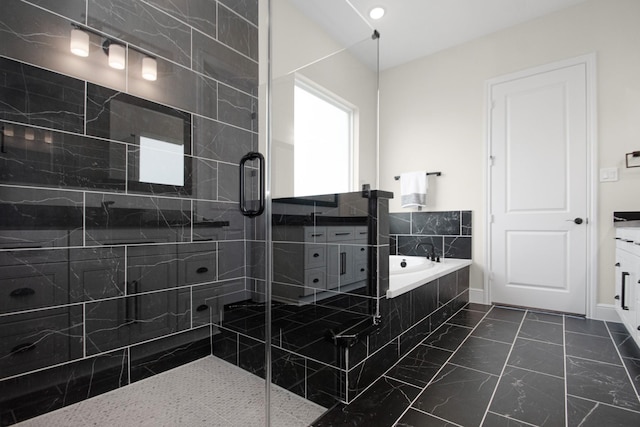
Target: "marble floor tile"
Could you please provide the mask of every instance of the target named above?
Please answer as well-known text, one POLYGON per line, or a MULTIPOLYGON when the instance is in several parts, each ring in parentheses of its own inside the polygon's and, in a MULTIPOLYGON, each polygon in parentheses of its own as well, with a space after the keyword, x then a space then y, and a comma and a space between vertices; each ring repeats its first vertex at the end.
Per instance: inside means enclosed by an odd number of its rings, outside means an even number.
POLYGON ((482 426, 485 427, 528 427, 531 425, 507 417, 490 412, 488 412, 483 422, 482 426))
POLYGON ((510 345, 503 343, 470 336, 464 343, 455 353, 449 362, 453 364, 481 371, 489 374, 500 375, 504 366, 511 347, 510 345))
POLYGON ((526 338, 561 345, 564 343, 563 324, 554 324, 526 319, 522 324, 518 336, 522 338, 526 338))
POLYGON ((631 336, 627 333, 620 333, 612 332, 611 335, 618 350, 623 358, 627 358, 640 359, 640 350, 631 336))
POLYGON ((402 416, 394 426, 395 427, 455 427, 459 425, 439 418, 438 418, 430 414, 412 408, 408 408, 410 409, 405 413, 402 416))
POLYGON ((468 310, 479 311, 485 313, 491 310, 492 306, 490 305, 481 304, 475 303, 469 303, 464 308, 468 310))
POLYGON ((565 330, 569 332, 573 332, 585 334, 590 335, 595 335, 603 337, 608 337, 608 331, 603 321, 567 316, 565 316, 565 330))
POLYGON ((564 378, 564 348, 560 345, 519 338, 517 338, 512 349, 510 357, 507 365, 564 378))
POLYGON ((528 311, 525 317, 525 320, 532 320, 550 323, 555 323, 563 325, 564 321, 564 316, 559 314, 541 313, 543 312, 528 311))
POLYGON ((559 426, 564 424, 565 417, 564 394, 564 381, 560 378, 512 367, 507 367, 502 376, 489 410, 494 413, 538 426, 559 426))
POLYGON ((526 312, 524 310, 507 308, 499 307, 492 307, 494 308, 487 313, 487 318, 506 321, 516 323, 520 323, 524 316, 526 312))
POLYGON ((441 367, 451 357, 452 352, 438 348, 423 345, 419 345, 401 360, 390 370, 386 374, 386 376, 420 387, 426 386, 433 378, 441 367))
POLYGON ((618 366, 567 356, 566 370, 567 390, 568 394, 640 412, 640 403, 623 366, 618 366))
POLYGON ((636 412, 619 408, 601 403, 583 399, 573 396, 567 396, 567 409, 568 427, 623 427, 636 426, 640 425, 640 412, 636 412))
POLYGON ((448 323, 469 327, 474 327, 482 320, 485 315, 483 312, 474 311, 470 310, 461 310, 448 321, 448 323))
POLYGON ((336 426, 391 426, 409 406, 414 398, 419 394, 421 389, 389 378, 383 377, 377 381, 366 391, 350 404, 331 409, 312 425, 313 427, 336 426))
POLYGON ((478 426, 481 422, 498 381, 499 377, 458 366, 447 364, 429 386, 421 393, 412 406, 415 408, 463 426, 478 426))
POLYGON ((565 339, 566 355, 573 356, 613 364, 622 365, 621 361, 614 344, 610 337, 602 337, 577 333, 565 332, 565 339))
POLYGON ((520 325, 516 323, 489 318, 485 318, 476 328, 472 334, 473 336, 502 342, 508 344, 512 344, 515 338, 520 325))
POLYGON ((452 351, 458 348, 458 347, 471 332, 472 330, 469 328, 448 324, 444 324, 435 331, 424 340, 424 344, 443 349, 452 351))

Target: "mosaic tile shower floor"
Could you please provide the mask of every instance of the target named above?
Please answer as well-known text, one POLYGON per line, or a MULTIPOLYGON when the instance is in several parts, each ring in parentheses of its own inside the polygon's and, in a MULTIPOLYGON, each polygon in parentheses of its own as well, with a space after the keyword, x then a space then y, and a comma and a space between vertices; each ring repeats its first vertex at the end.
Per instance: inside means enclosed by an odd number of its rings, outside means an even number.
MULTIPOLYGON (((210 356, 107 393, 15 425, 22 427, 76 427, 97 426, 124 427, 134 426, 147 427, 206 426, 243 427, 264 425, 264 380, 218 358, 210 356)), ((271 393, 272 405, 272 427, 300 427, 307 426, 322 414, 326 409, 278 387, 274 386, 271 393)))

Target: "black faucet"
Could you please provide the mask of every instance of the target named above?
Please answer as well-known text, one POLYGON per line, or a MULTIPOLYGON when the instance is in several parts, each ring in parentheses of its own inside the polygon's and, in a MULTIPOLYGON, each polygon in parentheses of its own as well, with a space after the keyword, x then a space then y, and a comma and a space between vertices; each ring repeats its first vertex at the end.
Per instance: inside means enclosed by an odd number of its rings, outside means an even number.
POLYGON ((427 256, 428 259, 435 262, 440 262, 440 257, 436 255, 435 250, 435 248, 433 244, 428 242, 418 242, 413 250, 417 250, 420 246, 425 246, 427 245, 431 247, 431 250, 427 256))

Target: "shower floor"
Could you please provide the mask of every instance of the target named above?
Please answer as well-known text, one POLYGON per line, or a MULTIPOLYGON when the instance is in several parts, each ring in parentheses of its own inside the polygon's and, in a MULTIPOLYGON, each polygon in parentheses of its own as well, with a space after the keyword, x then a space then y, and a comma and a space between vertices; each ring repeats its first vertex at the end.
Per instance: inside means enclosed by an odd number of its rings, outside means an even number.
MULTIPOLYGON (((15 425, 22 427, 35 427, 138 426, 160 427, 165 426, 209 426, 240 427, 264 425, 264 380, 216 357, 209 356, 121 388, 31 419, 15 425)), ((271 425, 275 427, 307 427, 327 409, 273 385, 271 395, 271 425)))

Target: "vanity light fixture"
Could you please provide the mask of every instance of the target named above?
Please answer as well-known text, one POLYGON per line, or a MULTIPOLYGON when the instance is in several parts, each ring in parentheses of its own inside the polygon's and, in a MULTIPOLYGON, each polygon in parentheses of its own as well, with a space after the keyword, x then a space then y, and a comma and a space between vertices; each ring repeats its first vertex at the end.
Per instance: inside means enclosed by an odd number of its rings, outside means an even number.
POLYGON ((385 12, 385 9, 381 7, 374 7, 374 8, 370 10, 369 15, 371 19, 376 20, 380 19, 384 16, 385 12))
POLYGON ((35 132, 33 128, 27 128, 25 129, 24 138, 26 140, 33 141, 35 138, 35 132))
POLYGON ((8 137, 13 137, 14 135, 14 131, 12 126, 7 124, 3 126, 3 134, 8 137))
POLYGON ((87 57, 89 54, 89 34, 86 32, 78 28, 72 28, 70 38, 70 51, 75 55, 83 57, 87 57))
POLYGON ((45 143, 50 144, 52 144, 53 140, 53 133, 50 131, 46 131, 45 130, 43 139, 45 143))
POLYGON ((115 69, 122 70, 125 68, 126 62, 125 55, 126 51, 124 46, 117 43, 111 42, 110 40, 106 40, 103 44, 103 49, 105 49, 108 55, 108 62, 109 66, 115 69))
POLYGON ((145 80, 152 81, 156 81, 157 77, 157 63, 156 59, 151 57, 145 56, 142 60, 142 76, 145 80))

